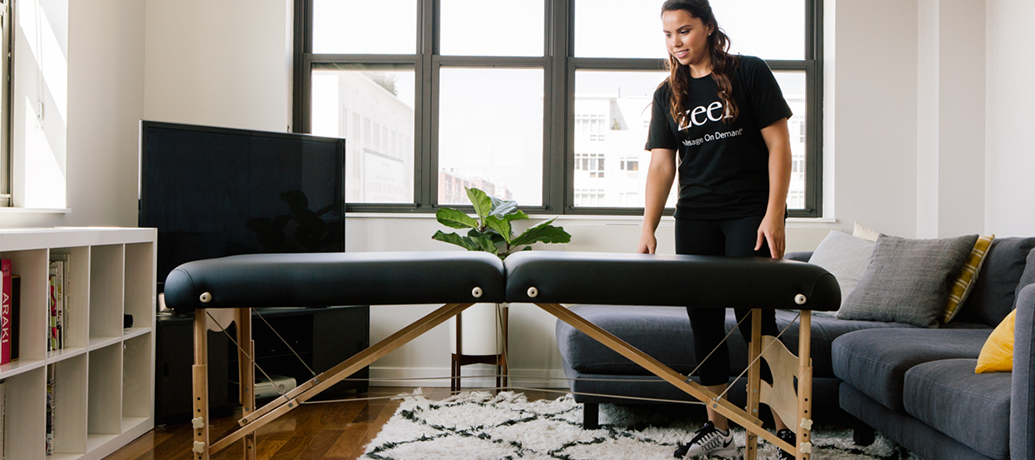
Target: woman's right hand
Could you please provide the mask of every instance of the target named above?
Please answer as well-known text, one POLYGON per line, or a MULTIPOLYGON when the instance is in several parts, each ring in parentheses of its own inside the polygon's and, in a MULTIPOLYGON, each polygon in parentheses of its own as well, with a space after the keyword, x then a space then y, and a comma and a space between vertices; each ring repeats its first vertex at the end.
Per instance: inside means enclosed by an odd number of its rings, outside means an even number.
POLYGON ((656 250, 657 241, 655 236, 653 232, 645 231, 641 233, 641 237, 639 242, 638 247, 636 252, 640 254, 654 254, 656 250))

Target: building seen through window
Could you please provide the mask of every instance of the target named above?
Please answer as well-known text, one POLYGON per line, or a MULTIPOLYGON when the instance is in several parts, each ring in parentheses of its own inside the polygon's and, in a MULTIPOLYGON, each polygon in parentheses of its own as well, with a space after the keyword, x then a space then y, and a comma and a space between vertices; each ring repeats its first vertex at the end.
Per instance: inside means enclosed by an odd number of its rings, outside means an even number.
POLYGON ((413 72, 355 71, 314 71, 312 76, 313 100, 312 134, 346 138, 346 201, 351 202, 407 203, 413 201, 413 145, 414 115, 412 91, 413 72))

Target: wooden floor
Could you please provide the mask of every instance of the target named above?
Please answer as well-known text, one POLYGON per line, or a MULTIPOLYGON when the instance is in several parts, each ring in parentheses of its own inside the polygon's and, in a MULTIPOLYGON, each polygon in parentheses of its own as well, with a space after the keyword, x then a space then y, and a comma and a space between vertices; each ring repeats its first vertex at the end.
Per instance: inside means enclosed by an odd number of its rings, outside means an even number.
MULTIPOLYGON (((257 459, 298 460, 314 459, 351 460, 362 456, 366 445, 374 438, 398 407, 400 400, 380 399, 379 400, 309 404, 303 405, 257 431, 257 459)), ((159 427, 105 458, 109 460, 190 460, 193 431, 189 423, 159 427)), ((211 436, 213 441, 237 428, 240 411, 232 415, 212 420, 211 436)), ((371 387, 368 393, 359 396, 368 398, 412 393, 413 387, 371 387)), ((242 442, 238 443, 214 456, 212 460, 242 459, 242 442)), ((450 396, 449 388, 423 388, 424 395, 430 399, 439 400, 450 396)), ((554 399, 562 395, 550 392, 524 391, 529 400, 554 399)))

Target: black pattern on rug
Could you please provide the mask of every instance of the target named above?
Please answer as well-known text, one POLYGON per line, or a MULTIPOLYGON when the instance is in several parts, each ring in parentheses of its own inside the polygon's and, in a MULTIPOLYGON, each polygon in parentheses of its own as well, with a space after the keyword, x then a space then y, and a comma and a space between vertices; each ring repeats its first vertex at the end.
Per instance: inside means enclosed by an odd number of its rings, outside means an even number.
MULTIPOLYGON (((405 396, 396 413, 367 447, 364 458, 383 460, 436 459, 452 458, 529 460, 548 459, 572 460, 591 459, 669 459, 679 442, 686 442, 698 427, 689 422, 663 422, 657 426, 656 421, 618 406, 601 405, 601 429, 587 430, 582 429, 582 407, 569 395, 553 400, 528 401, 522 393, 502 392, 497 395, 489 392, 467 392, 436 403, 425 398, 418 392, 405 396)), ((904 460, 912 458, 908 452, 880 435, 871 446, 855 446, 850 430, 824 431, 820 426, 813 434, 813 459, 860 460, 904 460)), ((759 459, 776 458, 776 448, 766 442, 759 445, 759 459)), ((734 435, 742 453, 745 436, 743 429, 734 429, 734 435)))

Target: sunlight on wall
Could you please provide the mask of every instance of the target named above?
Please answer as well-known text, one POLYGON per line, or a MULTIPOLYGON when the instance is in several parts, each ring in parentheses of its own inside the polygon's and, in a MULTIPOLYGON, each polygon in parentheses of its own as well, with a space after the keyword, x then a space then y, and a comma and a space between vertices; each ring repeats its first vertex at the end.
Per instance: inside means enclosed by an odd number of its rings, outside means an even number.
POLYGON ((62 208, 66 207, 68 72, 67 46, 68 0, 33 0, 18 3, 15 48, 26 52, 15 53, 15 76, 14 95, 16 116, 14 120, 14 156, 17 178, 15 196, 17 206, 31 208, 62 208))
POLYGON ((24 133, 22 144, 25 150, 24 161, 24 178, 21 183, 23 190, 18 196, 22 199, 20 206, 31 208, 62 208, 66 206, 64 159, 62 154, 60 162, 48 142, 44 131, 35 130, 34 123, 35 114, 32 109, 34 104, 26 100, 22 129, 24 133))

